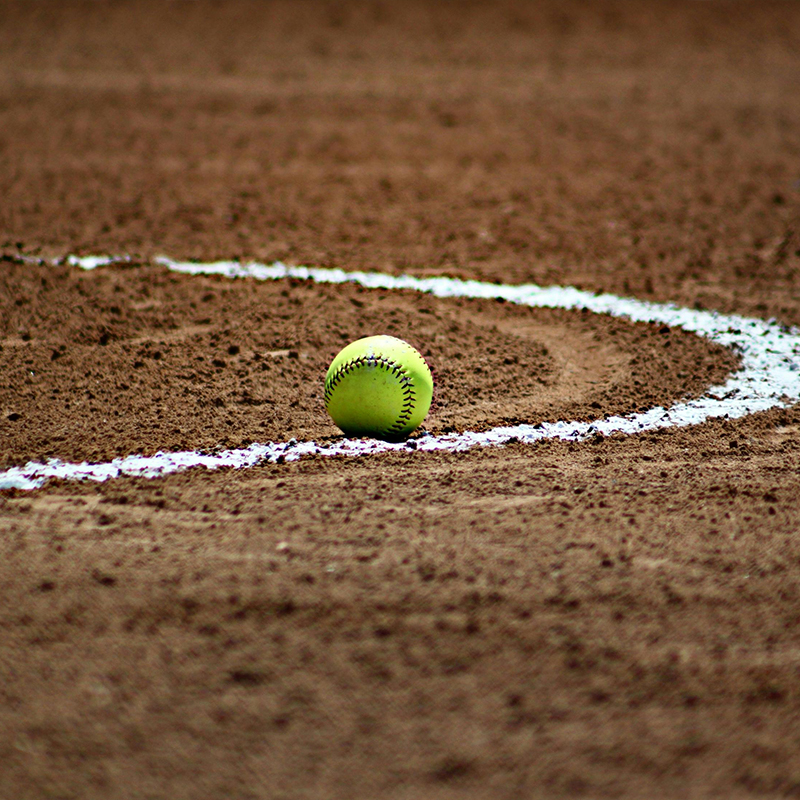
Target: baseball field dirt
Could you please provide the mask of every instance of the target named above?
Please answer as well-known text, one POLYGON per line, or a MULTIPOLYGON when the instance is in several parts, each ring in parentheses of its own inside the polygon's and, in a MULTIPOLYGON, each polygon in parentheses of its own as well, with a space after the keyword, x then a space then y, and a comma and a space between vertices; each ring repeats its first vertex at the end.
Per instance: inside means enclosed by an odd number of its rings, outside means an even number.
MULTIPOLYGON (((544 0, 540 2, 283 2, 0 0, 0 476, 29 462, 106 463, 118 457, 182 451, 212 453, 270 442, 340 442, 321 397, 326 366, 347 341, 381 332, 406 339, 424 355, 435 377, 434 405, 417 438, 637 413, 703 396, 741 367, 741 353, 680 328, 580 311, 287 278, 270 280, 176 273, 165 259, 299 265, 578 289, 775 322, 789 333, 800 319, 800 5, 786 0, 544 0), (116 259, 88 271, 67 258, 93 255, 116 259)), ((0 490, 0 799, 491 800, 550 798, 779 798, 800 796, 800 407, 788 401, 767 411, 645 432, 428 453, 413 440, 403 451, 261 462, 247 469, 190 469, 160 478, 116 477, 103 482, 50 479, 38 488, 0 490)))

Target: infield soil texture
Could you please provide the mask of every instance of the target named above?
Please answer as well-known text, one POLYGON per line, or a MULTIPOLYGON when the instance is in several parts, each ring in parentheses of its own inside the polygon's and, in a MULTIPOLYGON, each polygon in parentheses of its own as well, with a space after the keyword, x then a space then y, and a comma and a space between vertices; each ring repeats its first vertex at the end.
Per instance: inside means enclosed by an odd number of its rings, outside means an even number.
MULTIPOLYGON (((591 314, 289 280, 266 282, 173 274, 155 258, 257 260, 513 283, 552 284, 800 324, 800 6, 787 2, 523 2, 85 3, 0 3, 0 469, 49 458, 104 461, 133 453, 245 447, 252 442, 337 438, 321 402, 325 369, 345 342, 384 332, 410 341, 429 361, 437 387, 425 429, 434 433, 630 413, 700 395, 737 368, 739 356, 686 332, 591 314), (128 263, 86 271, 52 263, 71 254, 127 255, 128 263)), ((680 430, 449 453, 393 453, 359 459, 317 458, 238 471, 191 471, 157 480, 123 478, 100 484, 51 482, 35 492, 0 492, 0 796, 19 798, 348 798, 788 797, 800 794, 800 411, 795 407, 680 430)))

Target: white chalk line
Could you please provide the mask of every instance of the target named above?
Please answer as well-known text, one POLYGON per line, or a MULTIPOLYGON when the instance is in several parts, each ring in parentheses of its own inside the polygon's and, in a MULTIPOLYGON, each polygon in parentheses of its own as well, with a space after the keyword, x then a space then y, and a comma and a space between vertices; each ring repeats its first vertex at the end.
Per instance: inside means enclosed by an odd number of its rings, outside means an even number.
MULTIPOLYGON (((217 468, 244 468, 266 463, 293 461, 312 454, 357 456, 393 451, 462 451, 479 446, 498 446, 514 441, 532 443, 546 439, 581 441, 596 435, 631 434, 677 426, 696 425, 713 418, 735 418, 776 407, 787 407, 800 401, 800 329, 787 327, 778 323, 602 294, 598 295, 570 287, 541 287, 534 285, 503 285, 441 277, 420 278, 377 273, 225 261, 209 263, 182 262, 163 257, 155 262, 173 271, 193 275, 220 275, 232 278, 248 277, 264 281, 291 278, 334 284, 351 282, 368 288, 412 290, 440 297, 497 298, 532 307, 585 310, 635 321, 663 324, 689 331, 731 349, 741 357, 741 366, 724 384, 711 387, 701 397, 664 408, 659 406, 642 413, 601 418, 591 422, 564 421, 497 427, 484 431, 421 436, 410 443, 391 443, 370 439, 343 439, 328 443, 305 441, 272 442, 213 453, 194 451, 125 456, 103 464, 69 463, 53 458, 44 463, 34 462, 0 472, 0 489, 36 489, 49 479, 88 480, 101 481, 122 476, 156 477, 196 467, 217 468)), ((85 269, 128 261, 128 257, 70 257, 65 260, 71 265, 85 269)))

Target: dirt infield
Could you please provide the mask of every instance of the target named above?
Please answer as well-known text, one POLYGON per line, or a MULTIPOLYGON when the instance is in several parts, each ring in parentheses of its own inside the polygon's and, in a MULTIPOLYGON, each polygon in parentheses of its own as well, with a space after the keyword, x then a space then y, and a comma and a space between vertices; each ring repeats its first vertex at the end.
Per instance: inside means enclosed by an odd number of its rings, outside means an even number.
MULTIPOLYGON (((502 3, 255 3, 0 2, 0 470, 47 458, 100 461, 135 453, 237 447, 274 440, 337 439, 321 401, 325 368, 339 348, 356 337, 385 331, 412 341, 432 364, 437 390, 425 429, 435 434, 511 424, 625 414, 699 395, 737 368, 738 355, 684 331, 590 314, 287 279, 271 282, 173 274, 155 258, 260 260, 516 283, 555 284, 800 325, 800 5, 749 0, 502 3), (88 271, 55 263, 70 254, 129 255, 129 262, 88 271)), ((242 470, 193 470, 161 479, 121 478, 103 483, 49 482, 35 492, 0 491, 0 798, 322 798, 793 797, 800 794, 800 411, 792 407, 663 432, 435 454, 413 451, 360 458, 312 458, 242 470)))

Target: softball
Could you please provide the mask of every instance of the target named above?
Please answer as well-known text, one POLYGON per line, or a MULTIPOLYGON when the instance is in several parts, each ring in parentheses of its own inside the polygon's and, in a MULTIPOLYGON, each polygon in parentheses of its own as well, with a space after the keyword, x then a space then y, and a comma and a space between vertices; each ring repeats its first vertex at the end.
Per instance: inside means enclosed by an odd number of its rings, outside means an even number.
POLYGON ((335 357, 326 374, 324 392, 326 409, 337 426, 348 436, 367 436, 391 441, 404 439, 421 424, 429 410, 433 392, 433 382, 430 370, 419 352, 403 340, 387 335, 379 335, 360 339, 348 345, 335 357))

